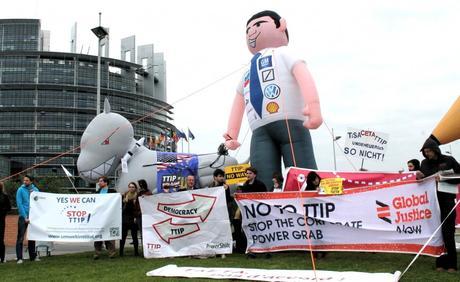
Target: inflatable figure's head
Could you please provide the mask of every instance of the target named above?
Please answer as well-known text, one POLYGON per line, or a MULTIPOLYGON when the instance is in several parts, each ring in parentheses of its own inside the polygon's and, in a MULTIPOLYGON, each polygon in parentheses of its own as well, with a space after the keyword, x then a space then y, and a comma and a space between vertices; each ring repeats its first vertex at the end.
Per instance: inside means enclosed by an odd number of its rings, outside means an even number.
POLYGON ((274 48, 288 45, 289 38, 285 19, 280 17, 276 12, 266 10, 253 15, 248 21, 246 25, 246 40, 249 51, 254 54, 266 48, 274 48))
POLYGON ((90 182, 96 182, 100 176, 109 175, 116 169, 120 162, 120 160, 128 150, 133 142, 134 132, 131 123, 125 118, 118 114, 110 112, 110 105, 107 99, 104 103, 104 112, 96 116, 90 123, 85 130, 81 139, 81 151, 77 163, 77 167, 81 177, 90 182))

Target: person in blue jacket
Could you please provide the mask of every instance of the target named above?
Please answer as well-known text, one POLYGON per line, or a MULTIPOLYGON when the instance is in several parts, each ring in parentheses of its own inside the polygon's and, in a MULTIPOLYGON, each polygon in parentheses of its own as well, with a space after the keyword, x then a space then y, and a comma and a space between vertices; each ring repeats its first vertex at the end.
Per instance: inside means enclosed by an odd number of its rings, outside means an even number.
MULTIPOLYGON (((16 195, 16 201, 19 215, 18 220, 18 228, 16 246, 17 263, 19 264, 23 263, 23 243, 25 234, 29 223, 30 194, 34 191, 39 191, 37 187, 32 183, 32 178, 27 175, 23 177, 23 183, 18 189, 16 195)), ((28 240, 28 246, 29 256, 31 261, 40 261, 36 254, 35 245, 35 241, 28 240)))

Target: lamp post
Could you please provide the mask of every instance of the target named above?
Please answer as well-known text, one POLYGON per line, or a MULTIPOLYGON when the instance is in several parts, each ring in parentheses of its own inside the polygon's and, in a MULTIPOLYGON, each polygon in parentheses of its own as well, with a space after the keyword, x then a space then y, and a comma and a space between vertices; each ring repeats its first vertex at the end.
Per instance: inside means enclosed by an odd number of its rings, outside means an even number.
POLYGON ((335 146, 335 142, 341 138, 341 136, 335 136, 334 134, 334 130, 332 127, 331 132, 332 130, 332 136, 333 150, 334 166, 334 171, 336 171, 337 170, 336 165, 336 159, 335 146))
POLYGON ((101 12, 99 12, 99 26, 92 29, 91 30, 98 38, 98 51, 97 72, 97 93, 96 110, 96 114, 97 116, 100 112, 100 93, 101 73, 101 42, 108 34, 107 30, 103 27, 101 25, 101 12))

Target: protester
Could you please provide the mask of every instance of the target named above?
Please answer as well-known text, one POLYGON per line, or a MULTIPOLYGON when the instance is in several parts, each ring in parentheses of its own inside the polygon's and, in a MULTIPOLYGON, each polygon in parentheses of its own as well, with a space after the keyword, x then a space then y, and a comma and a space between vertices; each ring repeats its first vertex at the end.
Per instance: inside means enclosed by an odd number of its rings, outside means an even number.
POLYGON ((196 180, 194 175, 188 175, 186 179, 186 185, 187 183, 186 190, 192 190, 196 189, 196 180))
POLYGON ((137 203, 137 184, 131 181, 128 185, 128 191, 123 194, 122 205, 122 237, 120 241, 119 253, 122 257, 124 254, 124 246, 127 238, 128 230, 131 230, 131 236, 133 240, 134 248, 134 255, 139 257, 138 242, 137 234, 138 228, 136 223, 136 219, 140 212, 137 208, 136 201, 137 203))
POLYGON ((180 192, 184 191, 188 191, 197 189, 196 187, 196 183, 195 176, 191 174, 186 176, 186 184, 185 188, 184 186, 179 187, 177 191, 180 192))
MULTIPOLYGON (((27 175, 23 177, 23 183, 18 189, 16 195, 16 201, 19 215, 18 220, 18 228, 16 246, 17 263, 22 265, 23 261, 23 243, 27 228, 30 222, 29 218, 30 198, 30 194, 34 191, 39 191, 37 187, 32 183, 32 177, 27 175)), ((28 247, 29 257, 31 261, 40 261, 39 257, 37 257, 35 246, 35 241, 28 240, 28 247)))
MULTIPOLYGON (((225 183, 225 172, 221 169, 216 169, 213 173, 213 180, 209 185, 209 187, 217 187, 222 186, 225 190, 227 209, 231 226, 233 225, 234 211, 234 202, 230 192, 231 192, 230 189, 229 185, 225 183)), ((223 253, 220 257, 225 258, 225 256, 223 253)))
POLYGON ((234 215, 233 203, 233 199, 231 195, 230 187, 226 184, 225 179, 225 172, 221 169, 216 169, 213 173, 213 180, 210 184, 209 187, 217 187, 222 186, 225 190, 226 202, 230 221, 231 223, 234 215))
POLYGON ((420 169, 420 164, 419 160, 415 159, 412 159, 407 162, 407 164, 408 170, 412 172, 419 171, 420 169))
POLYGON ((6 263, 5 254, 4 233, 5 235, 5 220, 7 213, 11 210, 11 206, 9 198, 5 193, 4 189, 4 185, 3 182, 0 182, 0 263, 6 263))
POLYGON ((311 171, 307 176, 306 184, 307 183, 305 190, 308 191, 318 191, 319 193, 320 187, 321 178, 315 171, 311 171))
MULTIPOLYGON (((441 216, 441 222, 446 220, 441 229, 445 247, 448 253, 441 256, 436 259, 436 271, 444 271, 446 270, 451 273, 457 273, 457 256, 455 238, 455 224, 456 212, 454 208, 455 204, 455 194, 453 194, 437 191, 437 196, 440 208, 441 216), (448 218, 447 216, 452 209, 453 211, 448 218)), ((422 153, 425 158, 421 164, 420 171, 417 172, 417 179, 424 178, 445 170, 452 170, 456 173, 460 173, 460 164, 451 156, 447 156, 442 154, 439 148, 439 143, 433 135, 425 141, 421 150, 422 153)), ((440 180, 438 176, 436 180, 440 180)))
POLYGON ((284 180, 282 174, 278 172, 274 172, 272 176, 273 187, 272 188, 272 192, 282 192, 282 188, 283 182, 284 180))
MULTIPOLYGON (((99 259, 100 253, 101 255, 102 249, 103 243, 104 243, 109 255, 109 258, 115 258, 116 253, 115 246, 115 241, 113 240, 110 240, 106 241, 95 241, 94 244, 95 253, 93 257, 95 261, 96 260, 99 259)), ((111 193, 115 192, 115 191, 111 189, 109 191, 109 180, 107 177, 103 176, 101 177, 100 177, 98 181, 99 189, 99 194, 104 194, 111 193)))
POLYGON ((248 167, 246 170, 247 181, 245 182, 241 188, 243 193, 263 192, 267 192, 267 188, 263 182, 258 180, 257 177, 257 170, 253 167, 248 167))
MULTIPOLYGON (((307 179, 306 181, 307 185, 305 189, 305 191, 315 191, 320 192, 320 188, 321 178, 315 171, 310 171, 308 175, 307 174, 307 179)), ((327 256, 327 252, 317 251, 313 251, 313 256, 317 259, 323 258, 327 256)))
MULTIPOLYGON (((267 192, 267 188, 263 182, 257 179, 257 169, 253 167, 248 167, 246 170, 247 181, 241 186, 241 193, 267 192)), ((245 252, 247 244, 247 240, 242 228, 241 212, 239 208, 235 214, 234 225, 235 229, 236 251, 239 252, 245 252)), ((247 256, 249 258, 256 258, 256 254, 252 253, 248 253, 247 256)), ((268 252, 265 258, 270 258, 271 256, 268 252)))
POLYGON ((139 191, 137 195, 137 198, 135 203, 136 205, 136 209, 138 212, 137 216, 136 217, 136 222, 139 232, 140 230, 141 239, 142 241, 142 215, 140 206, 139 202, 139 198, 142 197, 152 195, 152 193, 148 188, 147 182, 143 179, 139 179, 141 180, 138 180, 139 187, 139 191))

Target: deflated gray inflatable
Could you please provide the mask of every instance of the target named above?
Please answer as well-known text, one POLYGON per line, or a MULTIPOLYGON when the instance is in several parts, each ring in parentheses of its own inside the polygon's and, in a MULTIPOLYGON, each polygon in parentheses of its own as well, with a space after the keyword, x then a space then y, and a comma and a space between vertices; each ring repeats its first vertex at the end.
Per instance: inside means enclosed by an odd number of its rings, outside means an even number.
MULTIPOLYGON (((137 140, 134 139, 134 131, 130 122, 122 116, 116 113, 111 113, 109 101, 106 99, 104 103, 104 111, 93 119, 84 131, 81 141, 81 152, 77 162, 77 166, 80 176, 87 181, 92 182, 96 182, 100 176, 106 176, 111 174, 115 171, 118 176, 115 188, 120 192, 125 192, 129 182, 138 182, 138 180, 143 179, 147 182, 148 189, 154 193, 156 192, 157 174, 156 166, 159 165, 156 151, 150 150, 144 146, 144 138, 137 140)), ((236 158, 214 154, 198 155, 198 177, 200 181, 200 187, 205 187, 212 181, 214 169, 237 164, 236 158)))

